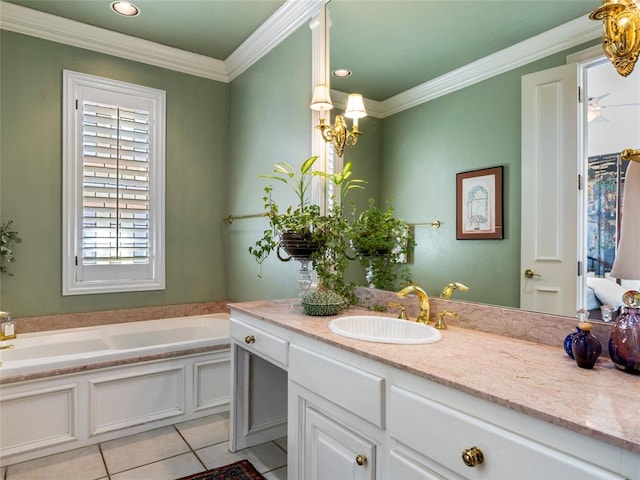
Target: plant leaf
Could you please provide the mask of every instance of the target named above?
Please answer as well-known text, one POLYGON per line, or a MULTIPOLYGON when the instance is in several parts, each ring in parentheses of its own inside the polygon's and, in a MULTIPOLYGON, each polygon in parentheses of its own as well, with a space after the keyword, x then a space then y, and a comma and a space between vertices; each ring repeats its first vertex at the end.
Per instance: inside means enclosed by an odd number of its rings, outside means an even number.
POLYGON ((308 158, 302 165, 300 170, 302 174, 306 174, 311 168, 315 162, 318 158, 318 156, 313 156, 309 158, 308 158))

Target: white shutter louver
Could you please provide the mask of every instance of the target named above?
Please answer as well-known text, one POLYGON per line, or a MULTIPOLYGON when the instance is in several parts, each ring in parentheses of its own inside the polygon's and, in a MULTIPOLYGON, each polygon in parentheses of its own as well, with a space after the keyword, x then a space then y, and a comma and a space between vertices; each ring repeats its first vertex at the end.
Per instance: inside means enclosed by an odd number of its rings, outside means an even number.
POLYGON ((63 120, 63 236, 62 295, 74 295, 159 290, 165 289, 165 185, 166 91, 66 70, 64 75, 63 120))
POLYGON ((145 264, 149 262, 150 250, 149 217, 149 183, 150 179, 149 148, 149 112, 139 111, 83 101, 83 163, 82 167, 83 193, 82 265, 133 264, 145 264))

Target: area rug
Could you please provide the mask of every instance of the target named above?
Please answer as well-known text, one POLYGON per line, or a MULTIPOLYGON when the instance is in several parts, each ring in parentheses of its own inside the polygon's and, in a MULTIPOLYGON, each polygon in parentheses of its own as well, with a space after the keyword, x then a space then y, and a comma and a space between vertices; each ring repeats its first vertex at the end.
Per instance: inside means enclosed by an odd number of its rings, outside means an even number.
POLYGON ((178 480, 266 480, 253 466, 248 460, 241 460, 240 461, 224 466, 220 467, 177 479, 178 480))

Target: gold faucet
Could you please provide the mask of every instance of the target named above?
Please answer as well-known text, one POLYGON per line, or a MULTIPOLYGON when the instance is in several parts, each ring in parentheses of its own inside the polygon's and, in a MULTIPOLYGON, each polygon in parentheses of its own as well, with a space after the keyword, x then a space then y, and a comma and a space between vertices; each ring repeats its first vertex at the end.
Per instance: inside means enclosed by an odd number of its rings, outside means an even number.
POLYGON ((445 286, 439 298, 445 299, 449 299, 452 295, 455 290, 459 289, 464 292, 468 291, 469 289, 467 286, 459 282, 452 282, 445 286))
POLYGON ((455 318, 457 317, 457 313, 456 313, 452 311, 445 310, 438 313, 437 320, 434 326, 434 328, 439 329, 447 329, 447 326, 444 319, 445 316, 449 316, 455 318))
POLYGON ((429 320, 430 310, 430 303, 429 298, 425 291, 420 287, 414 284, 411 284, 403 289, 396 294, 400 297, 404 297, 409 294, 414 294, 419 297, 420 309, 420 313, 416 320, 417 322, 427 324, 429 320))
POLYGON ((399 314, 398 319, 408 320, 408 317, 406 311, 406 307, 397 302, 388 302, 388 306, 391 307, 395 308, 399 308, 399 314))

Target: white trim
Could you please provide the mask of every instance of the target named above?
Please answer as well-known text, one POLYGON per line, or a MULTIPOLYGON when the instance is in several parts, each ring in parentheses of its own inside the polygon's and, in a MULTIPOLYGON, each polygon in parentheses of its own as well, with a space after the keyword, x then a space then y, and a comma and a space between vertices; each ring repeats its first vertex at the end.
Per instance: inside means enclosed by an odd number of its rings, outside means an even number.
POLYGON ((228 74, 229 81, 233 80, 270 51, 306 22, 318 13, 327 0, 288 0, 269 18, 226 59, 224 63, 228 74))
MULTIPOLYGON (((330 81, 329 75, 330 53, 329 43, 330 39, 329 31, 331 24, 326 6, 323 6, 309 24, 312 37, 312 75, 309 93, 313 92, 315 85, 324 84, 329 85, 330 81)), ((311 155, 319 156, 314 166, 316 170, 328 172, 328 163, 329 147, 323 138, 320 130, 316 128, 320 121, 320 112, 310 109, 311 117, 311 155)), ((328 206, 327 191, 327 184, 324 178, 319 176, 312 177, 310 200, 312 204, 319 205, 322 213, 326 212, 328 206)), ((330 111, 325 114, 330 118, 330 111)))
POLYGON ((571 21, 490 55, 387 99, 382 102, 382 118, 386 117, 498 75, 594 39, 600 36, 602 28, 600 23, 592 21, 585 16, 571 21))
MULTIPOLYGON (((224 61, 161 45, 8 3, 0 0, 0 28, 161 67, 227 83, 234 79, 272 49, 319 10, 326 0, 289 0, 233 53, 224 61)), ((601 35, 601 24, 583 16, 462 67, 380 102, 367 102, 367 110, 372 117, 384 118, 553 54, 595 39, 601 35)))
POLYGON ((239 75, 272 49, 312 16, 324 4, 324 0, 288 0, 235 51, 225 61, 175 48, 64 18, 6 2, 0 0, 0 28, 7 30, 102 53, 222 82, 228 83, 239 75))
POLYGON ((165 274, 165 191, 166 168, 166 91, 76 72, 63 69, 63 195, 62 218, 62 296, 72 295, 157 290, 164 290, 166 285, 165 274), (86 278, 79 273, 81 267, 76 264, 82 244, 81 236, 82 222, 77 219, 82 213, 82 175, 81 162, 82 142, 78 128, 78 110, 75 105, 79 97, 79 91, 84 88, 92 88, 111 92, 117 95, 126 95, 142 99, 152 105, 152 120, 150 134, 153 156, 151 174, 150 208, 151 214, 151 262, 143 277, 129 275, 136 266, 106 266, 113 272, 116 267, 119 273, 127 272, 128 276, 119 278, 110 274, 104 279, 105 266, 84 268, 86 272, 99 272, 98 277, 86 278))
POLYGON ((229 82, 224 63, 220 60, 171 47, 64 18, 5 2, 0 2, 0 28, 60 43, 90 50, 168 69, 182 72, 223 82, 229 82))
POLYGON ((590 63, 597 60, 598 61, 605 57, 602 45, 594 45, 594 46, 574 53, 567 56, 567 63, 590 63))

